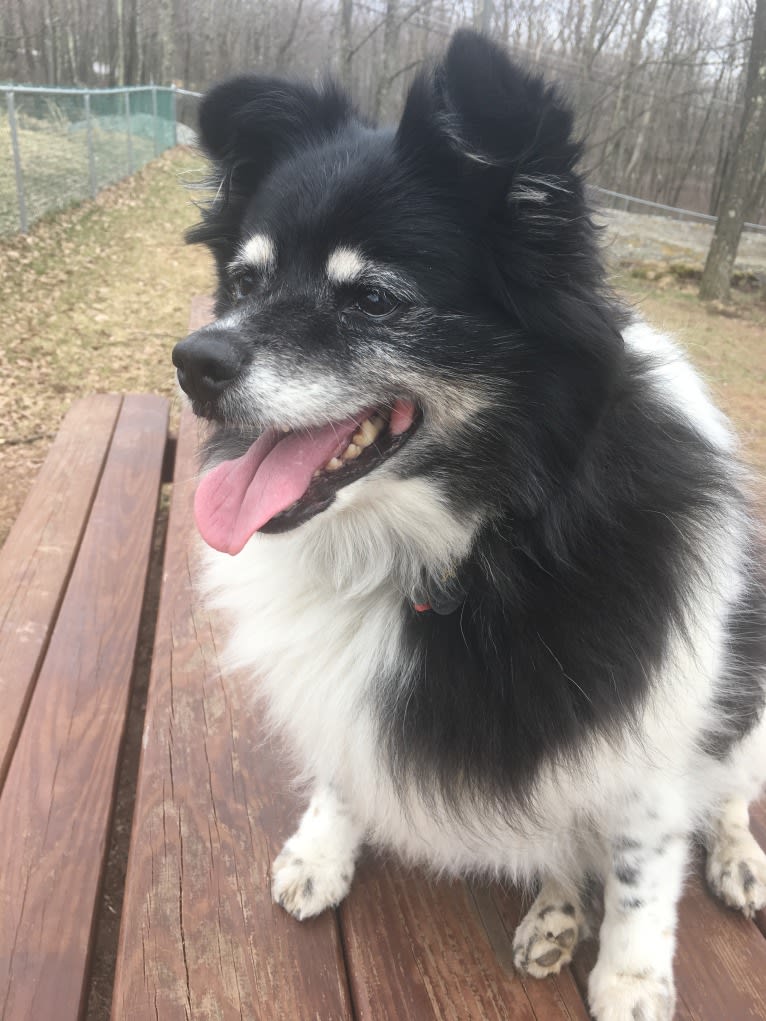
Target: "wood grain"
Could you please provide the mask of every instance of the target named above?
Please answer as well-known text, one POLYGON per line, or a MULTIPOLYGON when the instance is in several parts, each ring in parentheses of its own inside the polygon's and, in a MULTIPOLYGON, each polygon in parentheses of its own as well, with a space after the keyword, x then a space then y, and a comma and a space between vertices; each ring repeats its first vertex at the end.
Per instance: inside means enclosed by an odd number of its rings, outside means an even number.
POLYGON ((107 840, 118 757, 124 727, 167 428, 167 402, 157 397, 125 397, 89 519, 0 799, 0 997, 3 1021, 77 1019, 81 1010, 94 915, 107 840))
POLYGON ((680 906, 678 950, 676 957, 676 970, 679 995, 684 1004, 688 1017, 708 1021, 762 1021, 766 1016, 766 941, 753 923, 747 920, 738 912, 727 908, 711 896, 698 873, 692 880, 680 906))
POLYGON ((291 830, 297 806, 289 791, 289 770, 265 741, 242 680, 221 673, 217 656, 218 633, 193 592, 195 537, 191 511, 198 426, 188 410, 182 415, 163 581, 128 870, 112 1013, 113 1021, 239 1019, 323 1019, 337 1021, 352 1017, 337 922, 332 913, 300 924, 271 903, 269 865, 291 830))
POLYGON ((519 911, 509 909, 514 899, 497 888, 429 880, 422 872, 409 872, 392 864, 367 860, 358 869, 351 893, 340 909, 346 954, 355 1008, 360 1021, 426 1021, 430 1019, 491 1021, 512 1018, 516 1021, 576 1019, 586 1021, 588 1014, 569 974, 544 982, 521 980, 512 967, 510 913, 514 924, 519 911), (507 897, 505 919, 494 897, 507 897))
POLYGON ((0 704, 0 787, 4 780, 67 583, 97 487, 122 400, 118 395, 99 395, 77 402, 69 411, 0 554, 0 704))

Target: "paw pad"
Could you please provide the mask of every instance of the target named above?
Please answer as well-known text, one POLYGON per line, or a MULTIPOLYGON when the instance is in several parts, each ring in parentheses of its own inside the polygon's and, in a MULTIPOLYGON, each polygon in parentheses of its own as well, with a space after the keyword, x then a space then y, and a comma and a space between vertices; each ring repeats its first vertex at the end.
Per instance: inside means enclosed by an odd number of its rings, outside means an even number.
POLYGON ((559 906, 548 904, 541 908, 533 906, 518 927, 514 936, 513 953, 514 964, 517 970, 539 978, 559 972, 564 965, 570 962, 579 934, 575 913, 569 904, 559 906))

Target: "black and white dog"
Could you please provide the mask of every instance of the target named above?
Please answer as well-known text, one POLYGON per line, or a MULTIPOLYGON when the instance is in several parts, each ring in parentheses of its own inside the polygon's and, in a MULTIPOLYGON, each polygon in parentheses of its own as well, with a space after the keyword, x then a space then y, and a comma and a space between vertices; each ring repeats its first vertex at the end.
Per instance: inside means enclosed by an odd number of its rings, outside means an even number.
POLYGON ((766 618, 761 541, 749 513, 732 432, 676 346, 620 307, 608 289, 577 163, 571 112, 553 88, 515 66, 487 39, 461 31, 437 66, 414 81, 397 128, 377 130, 357 117, 342 92, 258 76, 239 77, 212 88, 200 107, 201 139, 216 168, 218 191, 190 238, 210 246, 218 266, 217 320, 176 346, 173 362, 196 412, 213 422, 196 503, 197 524, 209 547, 203 584, 212 602, 232 614, 230 663, 251 671, 313 792, 310 808, 273 867, 273 897, 301 919, 338 903, 347 894, 360 845, 366 841, 445 874, 481 873, 539 884, 539 894, 515 935, 516 966, 536 977, 559 971, 588 927, 584 889, 603 884, 600 954, 590 980, 590 1004, 598 1021, 665 1021, 673 1016, 676 911, 692 834, 705 836, 709 885, 748 916, 766 902, 766 859, 749 832, 748 807, 766 776, 766 618))

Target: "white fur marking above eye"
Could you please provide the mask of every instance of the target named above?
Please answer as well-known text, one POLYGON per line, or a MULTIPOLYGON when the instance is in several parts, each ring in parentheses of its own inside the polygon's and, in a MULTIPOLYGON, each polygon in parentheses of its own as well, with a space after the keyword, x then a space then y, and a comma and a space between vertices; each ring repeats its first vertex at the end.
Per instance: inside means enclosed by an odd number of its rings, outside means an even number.
POLYGON ((366 268, 366 261, 359 252, 349 247, 342 246, 335 249, 327 259, 326 273, 333 284, 345 284, 352 283, 357 280, 366 268))
POLYGON ((256 234, 244 243, 241 249, 240 259, 244 262, 259 268, 272 269, 276 262, 276 253, 274 244, 271 238, 264 234, 256 234))

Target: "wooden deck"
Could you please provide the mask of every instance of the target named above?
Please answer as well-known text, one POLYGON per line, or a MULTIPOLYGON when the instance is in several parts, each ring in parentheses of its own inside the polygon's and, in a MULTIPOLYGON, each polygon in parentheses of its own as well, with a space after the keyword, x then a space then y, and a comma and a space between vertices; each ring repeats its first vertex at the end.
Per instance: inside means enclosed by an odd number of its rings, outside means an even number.
MULTIPOLYGON (((91 397, 72 408, 0 558, 0 781, 0 1000, 2 1021, 67 1021, 83 1016, 120 753, 161 483, 172 482, 171 505, 122 918, 112 1010, 113 1021, 364 1019, 368 1021, 588 1019, 582 994, 596 947, 584 945, 572 969, 543 982, 518 978, 511 965, 511 937, 523 907, 514 891, 497 886, 438 882, 370 857, 360 864, 351 894, 339 910, 300 924, 270 902, 269 867, 300 813, 279 748, 265 742, 236 682, 218 668, 219 628, 193 597, 192 498, 198 425, 185 413, 176 446, 167 440, 167 403, 157 397, 91 397)), ((679 991, 678 1018, 699 1021, 766 1020, 766 916, 751 923, 713 900, 695 875, 682 904, 676 965, 679 991)), ((762 806, 753 813, 756 835, 766 847, 766 815, 762 806)))

